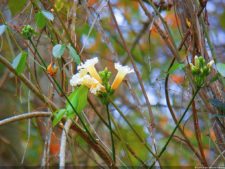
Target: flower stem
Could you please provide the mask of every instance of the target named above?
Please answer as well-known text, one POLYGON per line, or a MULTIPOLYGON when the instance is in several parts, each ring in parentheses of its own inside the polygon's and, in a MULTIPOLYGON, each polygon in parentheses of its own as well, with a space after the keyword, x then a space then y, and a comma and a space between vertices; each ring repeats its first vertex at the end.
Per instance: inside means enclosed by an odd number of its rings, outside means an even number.
POLYGON ((109 98, 109 102, 112 104, 122 117, 131 129, 135 135, 136 135, 139 140, 147 149, 153 156, 153 157, 157 158, 157 156, 151 149, 147 144, 146 142, 139 134, 135 129, 133 126, 125 116, 118 106, 110 99, 109 98))
MULTIPOLYGON (((182 116, 178 122, 176 126, 172 132, 165 145, 164 145, 162 149, 157 157, 158 160, 162 155, 166 149, 168 145, 173 137, 180 124, 184 118, 189 109, 189 108, 194 100, 196 96, 201 88, 202 87, 198 87, 196 90, 189 103, 182 116)), ((153 168, 155 164, 156 161, 156 159, 150 167, 151 168, 153 168)))
POLYGON ((109 104, 107 104, 106 107, 108 119, 110 134, 111 138, 112 150, 112 154, 114 163, 116 163, 115 148, 114 139, 113 138, 113 134, 111 122, 109 110, 109 104))

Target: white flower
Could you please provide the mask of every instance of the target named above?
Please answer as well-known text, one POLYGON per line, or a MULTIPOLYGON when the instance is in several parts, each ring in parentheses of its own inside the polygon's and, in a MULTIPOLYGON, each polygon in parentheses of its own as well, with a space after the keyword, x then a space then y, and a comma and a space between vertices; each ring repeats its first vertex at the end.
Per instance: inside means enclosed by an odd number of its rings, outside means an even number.
POLYGON ((81 85, 84 85, 88 87, 89 88, 91 88, 92 85, 99 83, 97 80, 89 75, 85 75, 81 80, 81 85))
POLYGON ((89 75, 85 75, 82 79, 81 85, 83 85, 87 86, 90 90, 90 92, 96 95, 97 93, 101 91, 105 91, 105 89, 103 85, 98 81, 94 78, 89 75))
POLYGON ((117 75, 116 76, 111 87, 111 88, 115 90, 115 89, 119 86, 126 75, 126 74, 134 72, 135 71, 127 66, 123 66, 119 63, 115 63, 115 67, 118 71, 117 75))
POLYGON ((87 69, 87 67, 92 66, 93 66, 99 62, 97 61, 99 61, 97 57, 94 57, 96 58, 86 60, 86 62, 85 63, 81 63, 78 67, 78 70, 83 69, 87 69))
POLYGON ((210 69, 215 62, 214 61, 214 60, 211 60, 207 65, 210 69))
POLYGON ((95 95, 99 93, 97 92, 103 91, 104 93, 105 89, 104 86, 103 86, 99 83, 95 83, 97 84, 93 84, 90 89, 90 92, 94 94, 95 95))
POLYGON ((71 86, 74 86, 83 85, 89 88, 91 93, 95 94, 95 95, 99 93, 97 92, 104 91, 105 91, 105 89, 103 85, 101 85, 101 83, 97 80, 86 73, 85 75, 85 71, 82 71, 86 69, 81 69, 83 70, 79 70, 81 71, 74 75, 73 75, 70 81, 71 86))
POLYGON ((78 70, 84 69, 88 72, 89 72, 90 75, 96 79, 101 83, 102 81, 99 75, 94 66, 95 66, 96 63, 98 63, 98 59, 96 56, 95 58, 86 60, 86 61, 85 63, 81 63, 78 67, 78 70))
POLYGON ((82 79, 86 74, 87 76, 87 71, 85 69, 81 69, 83 70, 80 70, 77 74, 73 75, 70 81, 70 85, 72 86, 76 86, 81 84, 82 83, 82 79))

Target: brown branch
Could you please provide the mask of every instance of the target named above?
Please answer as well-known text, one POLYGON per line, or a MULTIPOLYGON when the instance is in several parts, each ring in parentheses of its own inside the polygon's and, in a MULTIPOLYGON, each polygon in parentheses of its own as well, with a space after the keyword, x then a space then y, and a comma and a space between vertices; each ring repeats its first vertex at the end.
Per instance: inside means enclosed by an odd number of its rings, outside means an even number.
MULTIPOLYGON (((165 80, 165 90, 166 100, 168 107, 168 108, 175 123, 176 125, 178 122, 178 121, 174 111, 173 112, 173 108, 172 108, 169 96, 168 87, 169 73, 168 73, 165 80)), ((181 133, 186 141, 186 142, 189 147, 195 154, 202 163, 205 164, 202 161, 201 157, 200 156, 193 146, 188 138, 181 127, 182 126, 178 126, 178 128, 181 133)), ((168 70, 170 70, 170 69, 175 61, 175 56, 172 61, 168 70)))
POLYGON ((57 109, 57 107, 54 102, 53 102, 48 98, 40 93, 38 89, 25 77, 26 76, 22 74, 18 75, 14 68, 12 66, 8 61, 8 60, 4 58, 4 57, 0 55, 0 62, 4 65, 15 75, 27 86, 30 90, 40 98, 43 102, 48 103, 49 106, 53 109, 57 109))
POLYGON ((3 120, 0 120, 0 126, 10 123, 26 119, 28 119, 36 117, 48 117, 52 115, 52 113, 50 112, 32 112, 30 113, 26 113, 18 115, 17 115, 10 117, 7 118, 3 120))
POLYGON ((116 167, 113 162, 111 158, 104 148, 97 142, 93 142, 92 139, 90 139, 88 135, 75 123, 72 123, 74 124, 70 127, 79 134, 93 149, 105 162, 109 167, 116 168, 116 167))
POLYGON ((208 168, 208 163, 207 163, 203 148, 201 137, 201 132, 199 127, 198 118, 196 107, 195 102, 194 100, 192 103, 192 106, 193 118, 195 133, 196 137, 200 153, 202 157, 203 163, 204 161, 204 166, 207 166, 208 168))
POLYGON ((61 137, 60 147, 59 160, 59 167, 62 169, 66 168, 65 167, 66 150, 66 148, 67 136, 69 132, 69 130, 72 124, 72 120, 70 119, 68 119, 65 123, 63 129, 61 137))
MULTIPOLYGON (((173 42, 171 37, 171 39, 169 38, 169 34, 170 33, 166 34, 164 32, 156 22, 153 23, 155 27, 159 34, 168 46, 173 55, 179 60, 179 54, 175 46, 172 45, 175 45, 171 42, 173 42)), ((146 15, 149 19, 149 20, 153 20, 153 17, 148 10, 144 4, 142 0, 138 0, 138 1, 140 5, 144 11, 146 15)))

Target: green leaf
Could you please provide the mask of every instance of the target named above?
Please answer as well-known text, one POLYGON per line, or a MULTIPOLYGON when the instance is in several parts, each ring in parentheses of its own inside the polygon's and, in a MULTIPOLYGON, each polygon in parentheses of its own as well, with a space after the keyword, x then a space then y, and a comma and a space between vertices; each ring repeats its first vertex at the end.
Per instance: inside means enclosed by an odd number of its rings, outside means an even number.
POLYGON ((17 14, 19 12, 25 7, 27 0, 18 0, 20 1, 16 0, 8 0, 8 6, 13 16, 17 14))
POLYGON ((73 60, 74 60, 76 64, 80 64, 81 62, 80 58, 75 49, 69 44, 70 45, 67 45, 68 50, 69 48, 69 54, 73 60))
POLYGON ((221 63, 217 63, 216 66, 218 72, 224 77, 225 77, 225 64, 221 63))
POLYGON ((184 68, 185 66, 185 64, 182 64, 175 62, 171 68, 170 69, 168 73, 171 74, 173 74, 176 70, 180 70, 184 68))
MULTIPOLYGON (((71 93, 69 97, 69 99, 72 105, 76 111, 77 113, 81 113, 82 111, 85 107, 87 103, 88 89, 86 86, 79 86, 81 87, 76 88, 76 90, 71 93)), ((75 112, 74 113, 73 109, 69 103, 68 101, 66 104, 66 110, 67 110, 69 114, 74 114, 75 112)))
POLYGON ((55 58, 62 58, 60 57, 64 54, 65 48, 66 46, 63 44, 64 45, 58 44, 54 46, 52 50, 52 53, 55 58))
POLYGON ((54 16, 51 12, 44 10, 41 11, 42 13, 46 18, 47 19, 51 21, 55 20, 54 19, 54 16))
POLYGON ((12 64, 12 66, 16 71, 18 75, 22 73, 24 71, 26 64, 26 59, 28 54, 26 52, 22 51, 23 52, 19 53, 13 61, 12 64))
POLYGON ((43 29, 45 26, 47 22, 47 21, 45 17, 42 13, 43 12, 39 12, 35 14, 35 18, 36 26, 37 24, 38 28, 43 29))
POLYGON ((53 127, 58 124, 58 122, 62 119, 66 112, 66 109, 60 109, 54 116, 53 122, 52 123, 53 127))
POLYGON ((7 27, 6 25, 0 25, 0 36, 4 33, 7 27))

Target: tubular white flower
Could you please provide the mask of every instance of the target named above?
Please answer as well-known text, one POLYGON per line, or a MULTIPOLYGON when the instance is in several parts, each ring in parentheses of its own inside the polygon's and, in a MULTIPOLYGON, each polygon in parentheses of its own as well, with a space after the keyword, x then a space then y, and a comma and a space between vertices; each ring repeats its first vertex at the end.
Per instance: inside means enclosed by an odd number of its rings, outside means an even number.
POLYGON ((102 86, 99 82, 97 83, 92 85, 90 89, 90 92, 94 94, 95 95, 99 93, 97 92, 103 91, 101 92, 105 92, 105 89, 103 85, 102 86))
POLYGON ((84 70, 86 69, 83 69, 81 70, 77 74, 73 75, 73 76, 70 81, 71 86, 74 86, 83 85, 89 88, 91 93, 95 94, 95 95, 99 93, 97 92, 103 91, 101 92, 105 92, 105 89, 103 85, 101 85, 99 81, 87 74, 87 71, 85 75, 85 71, 81 71, 84 70))
POLYGON ((90 92, 96 95, 97 94, 99 93, 97 92, 103 91, 104 93, 105 89, 104 86, 100 84, 101 83, 94 78, 89 75, 85 75, 82 79, 82 81, 81 85, 83 85, 87 86, 90 90, 90 92))
POLYGON ((101 83, 102 81, 99 75, 94 66, 95 66, 96 63, 98 63, 98 59, 96 56, 95 58, 86 60, 86 61, 85 63, 81 63, 78 67, 78 70, 84 69, 88 72, 89 72, 90 75, 96 79, 101 83))
POLYGON ((119 63, 115 63, 115 67, 118 71, 118 72, 112 84, 111 88, 115 90, 121 83, 124 78, 126 75, 126 74, 134 72, 135 71, 127 66, 123 66, 119 63))
POLYGON ((91 86, 93 85, 100 82, 97 81, 97 80, 89 75, 85 75, 81 80, 81 85, 84 85, 88 87, 89 88, 93 87, 91 86))
POLYGON ((73 75, 70 81, 70 85, 72 86, 76 86, 81 84, 82 83, 82 79, 86 74, 87 76, 87 71, 85 69, 81 69, 83 70, 80 70, 77 74, 73 75))

